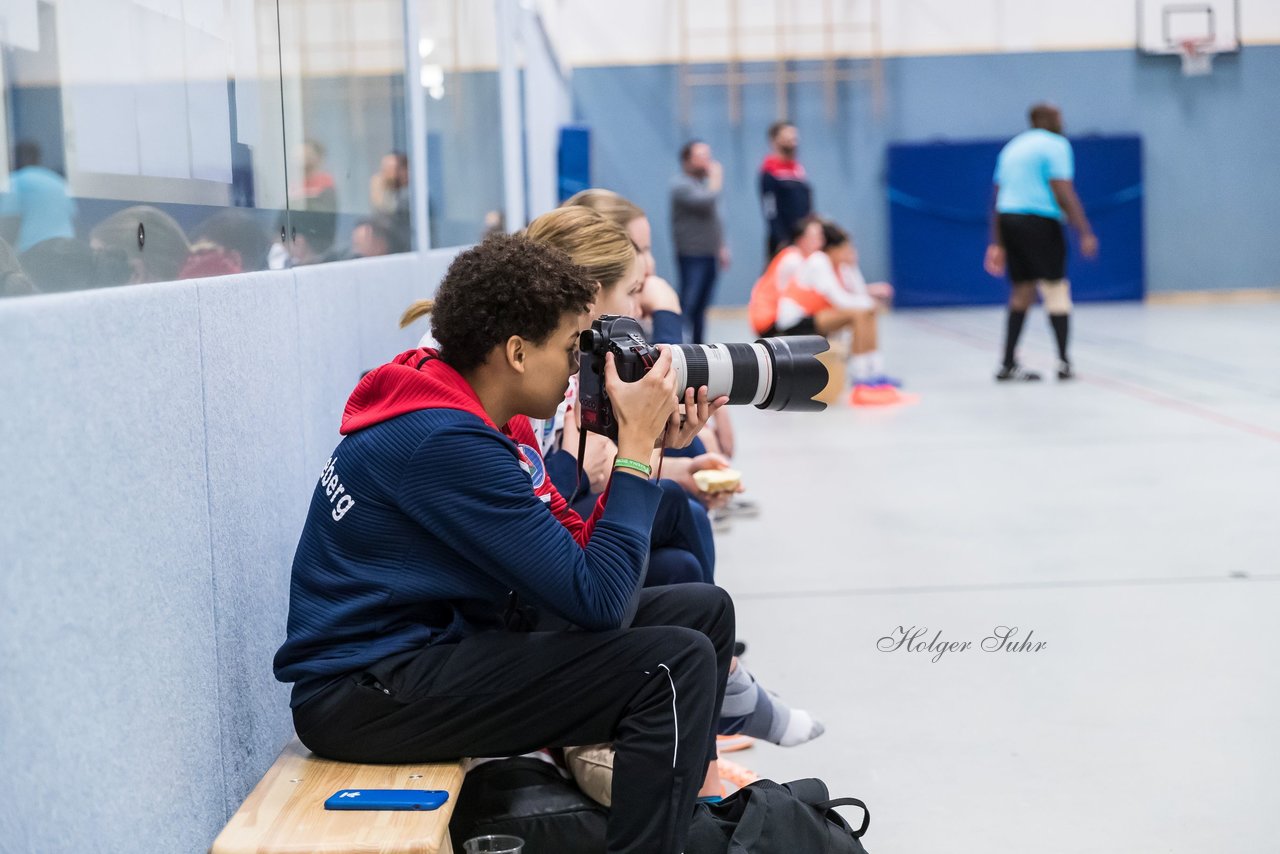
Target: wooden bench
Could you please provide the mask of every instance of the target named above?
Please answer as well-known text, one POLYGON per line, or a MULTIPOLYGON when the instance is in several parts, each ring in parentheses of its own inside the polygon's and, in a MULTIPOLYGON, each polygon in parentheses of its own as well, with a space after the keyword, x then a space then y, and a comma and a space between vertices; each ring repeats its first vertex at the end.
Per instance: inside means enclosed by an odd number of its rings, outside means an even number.
POLYGON ((308 852, 379 854, 452 854, 448 825, 464 777, 464 763, 396 765, 370 765, 336 762, 313 756, 296 738, 291 741, 213 843, 210 854, 302 854, 308 852), (340 789, 447 789, 450 800, 435 811, 325 811, 323 802, 340 789))

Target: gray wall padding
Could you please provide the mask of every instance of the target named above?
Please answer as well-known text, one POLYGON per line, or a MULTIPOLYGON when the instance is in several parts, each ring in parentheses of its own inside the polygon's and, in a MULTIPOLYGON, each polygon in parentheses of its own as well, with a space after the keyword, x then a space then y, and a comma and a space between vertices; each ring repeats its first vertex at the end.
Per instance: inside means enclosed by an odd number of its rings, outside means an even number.
POLYGON ((413 346, 427 327, 397 330, 398 315, 411 300, 431 294, 454 253, 446 251, 239 276, 0 301, 0 458, 3 462, 4 522, 0 527, 0 758, 8 794, 0 806, 0 852, 203 852, 292 734, 287 687, 274 681, 270 660, 284 636, 290 564, 310 492, 334 443, 343 403, 362 372, 413 346))

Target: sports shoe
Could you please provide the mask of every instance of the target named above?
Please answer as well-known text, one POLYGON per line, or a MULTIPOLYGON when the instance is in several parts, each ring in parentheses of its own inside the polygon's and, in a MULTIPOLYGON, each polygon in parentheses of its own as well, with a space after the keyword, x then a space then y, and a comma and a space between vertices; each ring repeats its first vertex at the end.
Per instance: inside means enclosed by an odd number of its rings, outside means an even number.
POLYGON ((1003 366, 995 376, 995 379, 1000 382, 1011 381, 1020 381, 1029 382, 1042 380, 1040 374, 1025 369, 1016 364, 1003 366))
POLYGON ((714 533, 720 534, 727 533, 732 530, 732 519, 731 515, 725 512, 725 508, 718 508, 710 511, 709 516, 714 533))
POLYGON ((753 501, 734 496, 729 502, 720 512, 727 518, 753 518, 759 515, 760 511, 759 505, 753 501))
POLYGON ((729 760, 719 759, 717 763, 717 770, 721 780, 738 790, 760 779, 759 775, 753 771, 729 760))
POLYGON ((903 384, 901 380, 884 374, 871 377, 864 381, 864 384, 875 386, 889 386, 895 388, 902 388, 903 384))
POLYGON ((1061 361, 1058 366, 1057 377, 1059 381, 1062 381, 1075 379, 1075 375, 1069 362, 1061 361))
POLYGON ((874 386, 860 383, 854 387, 849 397, 849 404, 855 406, 876 406, 891 405, 903 402, 902 396, 897 389, 892 386, 874 386))
POLYGON ((753 737, 738 733, 740 734, 724 735, 718 734, 716 737, 716 746, 718 753, 723 754, 748 749, 754 745, 755 741, 753 737))

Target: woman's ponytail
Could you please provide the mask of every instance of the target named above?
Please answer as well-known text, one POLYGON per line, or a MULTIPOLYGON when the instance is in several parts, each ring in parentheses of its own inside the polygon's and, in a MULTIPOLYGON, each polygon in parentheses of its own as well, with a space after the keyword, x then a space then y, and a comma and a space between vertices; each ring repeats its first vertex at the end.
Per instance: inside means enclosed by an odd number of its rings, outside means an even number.
POLYGON ((400 327, 405 328, 415 321, 428 315, 433 311, 434 305, 434 301, 430 299, 424 299, 413 302, 404 312, 400 320, 400 327))

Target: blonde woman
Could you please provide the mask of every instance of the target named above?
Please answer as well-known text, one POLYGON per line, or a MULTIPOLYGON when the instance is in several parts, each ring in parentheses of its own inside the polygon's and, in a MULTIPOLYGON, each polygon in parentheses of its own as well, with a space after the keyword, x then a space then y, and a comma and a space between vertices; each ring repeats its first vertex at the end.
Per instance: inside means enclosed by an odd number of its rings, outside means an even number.
MULTIPOLYGON (((649 324, 651 328, 650 340, 654 343, 680 344, 684 341, 684 333, 680 299, 673 287, 664 279, 656 275, 656 266, 652 253, 652 229, 644 211, 619 194, 603 189, 588 189, 575 194, 562 207, 584 207, 598 212, 611 222, 623 228, 644 261, 645 278, 631 311, 608 312, 632 316, 649 324)), ((626 308, 620 302, 614 308, 626 308)))
MULTIPOLYGON (((670 284, 655 273, 655 263, 652 252, 652 228, 643 209, 613 191, 594 188, 579 192, 564 203, 564 207, 580 206, 595 210, 624 229, 645 261, 646 278, 638 297, 638 311, 614 311, 605 313, 628 314, 651 326, 651 340, 655 343, 680 344, 684 339, 684 320, 682 316, 680 299, 670 284)), ((734 435, 731 420, 727 411, 722 410, 712 418, 711 429, 705 430, 685 454, 695 460, 688 464, 678 464, 670 475, 712 510, 724 510, 730 502, 743 503, 733 499, 733 493, 721 493, 711 497, 698 489, 691 476, 693 472, 703 468, 728 468, 734 452, 734 435)))
MULTIPOLYGON (((535 219, 524 233, 530 240, 559 249, 585 270, 589 278, 600 284, 592 313, 593 319, 603 314, 632 314, 645 278, 645 261, 623 229, 593 210, 576 206, 557 209, 535 219)), ((662 460, 664 498, 655 523, 651 544, 653 551, 647 583, 655 586, 693 581, 714 583, 714 547, 710 524, 701 506, 691 506, 682 484, 669 479, 670 470, 677 470, 690 479, 688 459, 662 460)), ((586 433, 582 483, 577 476, 577 456, 581 437, 577 426, 575 381, 554 419, 535 424, 548 473, 562 494, 576 497, 572 507, 587 518, 597 510, 597 499, 605 490, 618 449, 612 441, 596 433, 586 433)), ((707 402, 705 386, 695 395, 691 388, 683 395, 687 416, 679 437, 667 444, 676 449, 693 441, 698 430, 726 399, 707 402)), ((659 470, 658 457, 649 461, 652 469, 659 470)))
MULTIPOLYGON (((822 735, 824 727, 804 710, 793 709, 761 687, 750 673, 733 658, 718 729, 722 735, 745 734, 790 747, 822 735)), ((625 268, 629 254, 642 259, 633 246, 624 248, 621 238, 628 244, 633 242, 617 223, 608 223, 609 229, 599 226, 606 219, 592 210, 572 204, 535 218, 524 234, 532 240, 558 248, 593 275, 610 276, 625 268)), ((597 316, 635 300, 644 282, 645 269, 636 264, 629 275, 615 280, 601 279, 601 290, 592 313, 597 316)), ((650 574, 654 573, 656 552, 666 536, 678 537, 682 546, 691 547, 692 534, 677 518, 671 529, 659 530, 674 520, 663 517, 664 511, 677 514, 691 502, 672 499, 672 492, 667 492, 654 522, 650 574)), ((692 388, 685 393, 686 429, 698 428, 728 400, 724 397, 709 403, 706 399, 707 388, 701 387, 695 399, 692 388)), ((571 411, 566 411, 560 455, 576 449, 576 422, 571 411)), ((662 475, 667 476, 667 466, 678 467, 693 460, 666 459, 662 475)), ((709 773, 702 795, 718 787, 709 773)), ((704 532, 704 545, 710 547, 710 530, 704 532)), ((604 451, 607 460, 615 450, 607 446, 604 451)), ((682 436, 684 445, 693 439, 682 436)), ((549 473, 556 467, 548 462, 549 473)))

